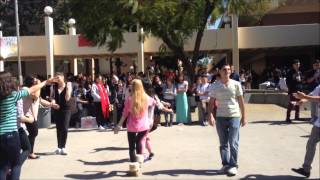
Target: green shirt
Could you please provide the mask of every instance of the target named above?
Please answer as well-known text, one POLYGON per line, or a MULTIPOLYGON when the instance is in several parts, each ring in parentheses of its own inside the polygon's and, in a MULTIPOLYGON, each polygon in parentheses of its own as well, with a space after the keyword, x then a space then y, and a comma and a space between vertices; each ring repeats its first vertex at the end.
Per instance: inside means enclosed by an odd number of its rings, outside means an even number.
POLYGON ((29 92, 26 90, 21 90, 19 91, 15 91, 11 93, 12 94, 8 96, 2 100, 0 100, 0 135, 2 135, 9 132, 17 131, 17 111, 16 102, 20 99, 29 95, 29 92))

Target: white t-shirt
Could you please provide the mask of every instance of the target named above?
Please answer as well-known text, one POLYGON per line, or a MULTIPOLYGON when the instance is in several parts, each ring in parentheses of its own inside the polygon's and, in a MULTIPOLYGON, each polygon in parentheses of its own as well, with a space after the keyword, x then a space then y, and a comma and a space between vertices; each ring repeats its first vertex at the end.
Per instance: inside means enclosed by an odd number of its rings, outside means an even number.
MULTIPOLYGON (((29 116, 30 116, 36 121, 37 121, 38 115, 39 110, 40 98, 38 98, 35 100, 31 98, 33 97, 29 96, 28 97, 24 97, 23 100, 23 107, 24 115, 29 116)), ((27 87, 23 87, 22 89, 28 89, 27 87)))
POLYGON ((209 95, 210 96, 214 98, 218 101, 217 113, 217 117, 241 117, 241 114, 239 104, 237 99, 238 97, 243 95, 242 87, 241 86, 240 82, 230 79, 227 85, 224 84, 219 81, 216 81, 211 85, 209 95))
POLYGON ((188 83, 189 82, 185 81, 182 83, 178 83, 177 86, 177 90, 182 89, 186 90, 184 91, 186 92, 188 88, 188 83))
POLYGON ((174 100, 176 95, 176 89, 174 85, 173 84, 171 88, 170 88, 166 86, 165 86, 163 94, 164 94, 164 97, 162 97, 166 100, 174 100))
MULTIPOLYGON (((314 123, 315 126, 320 128, 320 104, 318 101, 317 104, 317 108, 318 106, 317 111, 317 118, 315 122, 314 123)), ((312 96, 320 96, 320 85, 319 85, 309 94, 312 96)))
MULTIPOLYGON (((196 91, 199 93, 203 93, 207 92, 208 86, 209 88, 209 83, 205 83, 207 84, 202 84, 198 85, 196 91)), ((208 100, 209 98, 209 96, 207 95, 203 95, 205 96, 199 96, 199 99, 202 100, 208 100)))

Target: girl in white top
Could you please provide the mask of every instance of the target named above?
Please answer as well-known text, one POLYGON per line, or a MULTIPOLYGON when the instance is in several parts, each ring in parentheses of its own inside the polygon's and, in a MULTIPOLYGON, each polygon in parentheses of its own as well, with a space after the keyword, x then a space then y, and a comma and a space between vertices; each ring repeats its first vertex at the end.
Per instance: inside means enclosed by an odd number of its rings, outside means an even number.
POLYGON ((189 113, 187 96, 186 93, 188 89, 188 82, 184 80, 184 75, 182 74, 181 73, 178 77, 177 91, 176 102, 176 119, 177 123, 188 123, 188 115, 189 113))
MULTIPOLYGON (((173 109, 175 109, 175 101, 176 93, 176 88, 173 83, 173 80, 170 78, 168 78, 166 82, 166 86, 164 88, 164 101, 170 104, 170 107, 173 109)), ((168 126, 172 126, 174 114, 173 112, 171 113, 166 112, 165 115, 166 128, 168 126), (168 119, 170 115, 170 122, 168 122, 168 119)))

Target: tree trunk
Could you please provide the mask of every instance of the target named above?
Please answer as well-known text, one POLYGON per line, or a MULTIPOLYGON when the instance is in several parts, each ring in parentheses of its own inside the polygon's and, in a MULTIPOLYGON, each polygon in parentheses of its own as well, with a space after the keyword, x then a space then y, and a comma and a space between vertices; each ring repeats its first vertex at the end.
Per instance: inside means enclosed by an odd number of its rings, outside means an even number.
POLYGON ((200 47, 204 32, 204 31, 206 27, 207 21, 211 14, 215 6, 214 7, 214 3, 213 3, 208 0, 206 2, 206 6, 203 17, 200 23, 200 27, 197 33, 194 49, 193 53, 192 62, 192 66, 195 67, 196 67, 200 52, 200 47))
POLYGON ((187 56, 185 52, 184 51, 183 47, 177 46, 165 35, 162 39, 167 46, 172 50, 176 57, 182 60, 185 70, 189 76, 192 82, 194 80, 195 70, 195 68, 193 67, 191 62, 189 61, 187 56))

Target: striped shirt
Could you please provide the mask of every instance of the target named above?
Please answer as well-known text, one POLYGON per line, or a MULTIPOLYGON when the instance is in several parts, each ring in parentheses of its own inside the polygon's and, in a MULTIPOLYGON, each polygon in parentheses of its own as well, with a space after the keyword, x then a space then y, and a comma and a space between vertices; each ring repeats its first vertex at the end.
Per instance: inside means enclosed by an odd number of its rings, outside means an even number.
POLYGON ((0 100, 0 135, 2 135, 9 132, 17 131, 17 106, 16 104, 18 100, 29 95, 28 91, 26 90, 19 90, 21 91, 17 91, 11 92, 13 93, 2 100, 0 100))
POLYGON ((214 98, 218 101, 217 113, 217 117, 241 117, 241 114, 239 104, 237 99, 239 96, 243 96, 243 92, 242 89, 241 84, 237 81, 230 79, 227 85, 224 84, 219 81, 216 81, 211 85, 209 95, 214 98))

